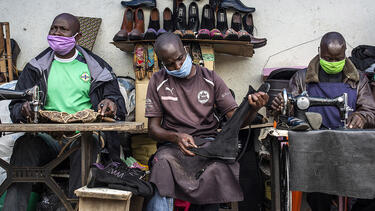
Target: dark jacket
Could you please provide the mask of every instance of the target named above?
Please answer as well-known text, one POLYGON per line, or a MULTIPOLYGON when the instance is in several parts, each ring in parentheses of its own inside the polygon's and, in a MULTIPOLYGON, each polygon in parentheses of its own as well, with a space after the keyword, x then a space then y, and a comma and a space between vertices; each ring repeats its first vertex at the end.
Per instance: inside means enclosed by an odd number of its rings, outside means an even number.
MULTIPOLYGON (((367 77, 363 74, 358 71, 352 62, 347 58, 345 65, 343 69, 343 83, 347 83, 353 88, 357 88, 357 95, 356 108, 352 115, 355 113, 359 115, 365 122, 365 127, 370 128, 375 127, 375 101, 370 88, 367 77)), ((301 70, 296 73, 292 78, 289 83, 289 91, 295 96, 300 94, 306 90, 306 84, 311 83, 319 83, 319 71, 320 69, 319 56, 315 56, 311 61, 307 69, 301 70)))
MULTIPOLYGON (((99 102, 106 98, 112 100, 117 106, 117 118, 121 120, 125 119, 126 110, 125 103, 120 91, 116 76, 109 65, 101 58, 90 51, 79 46, 75 47, 82 55, 86 61, 92 80, 89 94, 93 108, 96 112, 99 102)), ((16 90, 24 90, 32 87, 38 85, 43 94, 41 98, 44 106, 46 99, 48 74, 49 75, 51 65, 54 58, 54 51, 50 48, 48 48, 28 63, 27 63, 20 76, 16 85, 16 90)), ((22 116, 21 111, 22 106, 25 100, 12 100, 9 106, 12 121, 15 123, 26 122, 26 119, 22 116)))

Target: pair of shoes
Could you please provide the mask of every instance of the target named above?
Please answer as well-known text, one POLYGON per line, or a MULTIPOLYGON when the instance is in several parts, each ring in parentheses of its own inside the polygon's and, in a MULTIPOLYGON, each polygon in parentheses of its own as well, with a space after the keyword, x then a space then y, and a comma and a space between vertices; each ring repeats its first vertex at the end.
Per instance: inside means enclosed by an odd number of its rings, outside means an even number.
POLYGON ((124 163, 112 162, 105 166, 99 163, 95 163, 91 166, 89 182, 87 186, 88 188, 101 187, 106 187, 110 188, 131 191, 134 195, 149 196, 153 194, 153 188, 151 184, 143 180, 146 174, 147 173, 137 168, 130 168, 124 163))
POLYGON ((157 56, 152 45, 148 45, 136 44, 135 47, 134 52, 133 70, 134 68, 136 79, 140 80, 144 79, 146 77, 146 73, 149 79, 151 79, 153 73, 154 73, 159 71, 159 67, 158 60, 157 56))
POLYGON ((255 8, 245 6, 240 0, 222 0, 222 1, 219 7, 222 8, 233 8, 238 11, 246 13, 255 12, 255 8))
POLYGON ((122 25, 120 31, 114 36, 113 41, 125 41, 129 39, 130 40, 139 40, 143 38, 144 28, 144 17, 143 10, 139 8, 137 8, 134 12, 132 8, 129 7, 125 9, 122 25))
POLYGON ((186 30, 190 30, 196 33, 198 31, 199 27, 199 10, 198 6, 195 2, 191 2, 189 6, 188 13, 188 23, 186 20, 187 16, 186 13, 186 7, 184 3, 180 3, 178 6, 177 11, 175 22, 175 29, 178 30, 182 31, 186 30))
POLYGON ((125 7, 131 7, 135 8, 142 7, 148 7, 153 8, 151 7, 156 7, 156 0, 134 0, 130 1, 121 1, 121 4, 125 7))
POLYGON ((220 30, 214 28, 214 29, 211 30, 211 31, 207 29, 200 29, 198 32, 197 38, 200 39, 209 39, 218 40, 222 40, 224 37, 220 30))

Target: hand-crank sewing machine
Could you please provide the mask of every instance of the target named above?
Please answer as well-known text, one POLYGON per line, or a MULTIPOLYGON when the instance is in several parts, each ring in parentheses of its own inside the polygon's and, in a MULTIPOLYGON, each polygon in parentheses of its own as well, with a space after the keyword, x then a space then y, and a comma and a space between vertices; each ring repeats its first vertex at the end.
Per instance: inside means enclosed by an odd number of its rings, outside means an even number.
POLYGON ((35 86, 31 88, 23 91, 18 91, 7 89, 0 88, 0 100, 6 100, 23 99, 29 101, 34 113, 34 117, 33 121, 34 123, 38 123, 38 113, 40 110, 42 104, 40 95, 43 91, 40 91, 38 86, 35 86))
POLYGON ((288 92, 284 88, 282 94, 284 103, 282 113, 282 115, 286 115, 288 110, 294 109, 294 116, 302 120, 306 120, 305 113, 310 107, 317 106, 336 106, 339 111, 341 120, 343 123, 345 128, 347 124, 347 120, 350 112, 354 110, 348 105, 348 97, 347 93, 343 93, 342 95, 332 99, 327 98, 313 97, 308 96, 306 90, 299 95, 294 97, 290 94, 286 93, 288 92))

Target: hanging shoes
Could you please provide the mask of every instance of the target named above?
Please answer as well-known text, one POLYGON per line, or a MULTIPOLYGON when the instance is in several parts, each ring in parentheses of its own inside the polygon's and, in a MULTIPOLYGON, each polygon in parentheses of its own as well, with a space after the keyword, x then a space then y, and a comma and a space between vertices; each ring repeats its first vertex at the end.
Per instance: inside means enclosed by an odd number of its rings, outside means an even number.
POLYGON ((135 12, 135 21, 134 28, 129 34, 129 40, 140 40, 143 38, 144 28, 144 14, 142 9, 138 8, 137 8, 135 12))
POLYGON ((203 8, 202 10, 202 14, 201 23, 200 29, 206 29, 210 31, 210 30, 214 29, 215 25, 215 20, 214 16, 213 11, 210 5, 206 4, 203 8))
POLYGON ((135 46, 134 55, 133 66, 135 73, 136 78, 139 80, 141 80, 145 78, 146 70, 146 66, 145 62, 147 58, 146 56, 146 52, 144 46, 141 44, 136 44, 135 46))
POLYGON ((195 33, 197 33, 199 29, 199 10, 198 6, 195 2, 191 2, 193 3, 190 3, 188 11, 188 25, 187 29, 190 30, 191 30, 195 33))
POLYGON ((175 27, 176 30, 180 30, 182 31, 186 29, 186 7, 184 3, 181 3, 178 5, 177 12, 175 27))
POLYGON ((133 28, 133 21, 134 17, 133 16, 134 14, 132 9, 128 7, 125 11, 120 31, 114 36, 113 41, 124 41, 128 40, 128 34, 133 28))
POLYGON ((240 0, 222 0, 221 5, 220 3, 220 8, 224 8, 229 9, 227 8, 232 8, 238 11, 246 13, 253 12, 255 12, 255 8, 245 6, 240 0))
POLYGON ((227 9, 221 8, 217 11, 216 18, 216 25, 217 29, 219 29, 220 30, 222 34, 226 34, 225 33, 228 29, 227 17, 226 10, 227 9))
POLYGON ((253 31, 254 27, 253 17, 251 13, 248 13, 243 16, 243 20, 242 21, 244 30, 246 30, 249 34, 253 35, 253 31))
POLYGON ((150 80, 151 78, 153 73, 158 72, 159 70, 158 60, 156 54, 152 45, 148 45, 147 48, 147 76, 150 80))
POLYGON ((156 7, 156 0, 133 0, 131 1, 121 1, 121 4, 125 7, 130 7, 134 8, 143 7, 150 7, 148 8, 156 7))
POLYGON ((163 27, 165 31, 169 32, 173 32, 174 28, 173 30, 172 12, 171 11, 168 7, 164 9, 163 14, 163 27))

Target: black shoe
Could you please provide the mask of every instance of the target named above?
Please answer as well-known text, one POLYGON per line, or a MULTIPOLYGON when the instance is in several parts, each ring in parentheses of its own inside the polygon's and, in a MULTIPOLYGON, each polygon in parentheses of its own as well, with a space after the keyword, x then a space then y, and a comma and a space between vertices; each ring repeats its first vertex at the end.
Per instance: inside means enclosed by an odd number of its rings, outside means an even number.
POLYGON ((158 31, 160 28, 160 19, 159 12, 157 8, 152 8, 151 12, 150 13, 149 23, 148 28, 152 28, 156 31, 158 31))
POLYGON ((236 32, 240 32, 238 31, 242 30, 242 23, 241 14, 239 12, 235 12, 232 16, 231 23, 231 28, 235 30, 236 32))
POLYGON ((131 1, 121 1, 121 4, 125 7, 130 7, 134 8, 139 7, 149 7, 151 8, 156 7, 156 0, 133 0, 131 1))
POLYGON ((211 7, 209 4, 207 4, 203 7, 202 12, 202 16, 200 29, 208 29, 210 31, 215 27, 215 23, 214 25, 215 20, 212 8, 211 7))
POLYGON ((217 11, 216 20, 217 20, 216 24, 216 28, 222 32, 222 34, 226 34, 225 33, 228 29, 227 17, 226 10, 227 9, 221 8, 217 11))
POLYGON ((180 3, 177 9, 176 20, 175 29, 177 30, 181 30, 181 31, 186 29, 187 24, 186 23, 186 7, 184 3, 180 3))
POLYGON ((244 15, 242 21, 244 30, 246 30, 249 34, 253 35, 253 31, 254 27, 253 17, 251 13, 248 13, 244 15))
POLYGON ((220 5, 220 8, 233 8, 241 12, 247 13, 256 11, 255 10, 255 8, 245 6, 240 0, 223 0, 220 5))
POLYGON ((199 29, 199 10, 198 5, 194 2, 193 2, 189 5, 188 16, 189 14, 188 23, 188 30, 192 30, 193 32, 197 33, 199 29))
POLYGON ((137 168, 130 168, 123 163, 113 162, 104 167, 102 164, 97 163, 93 164, 91 168, 91 177, 87 187, 91 188, 96 187, 106 187, 124 190, 130 191, 136 195, 148 196, 152 195, 153 191, 151 184, 141 179, 145 176, 145 172, 137 168))
POLYGON ((163 14, 163 26, 164 30, 168 32, 172 32, 174 31, 172 17, 172 11, 168 7, 164 9, 163 14))

